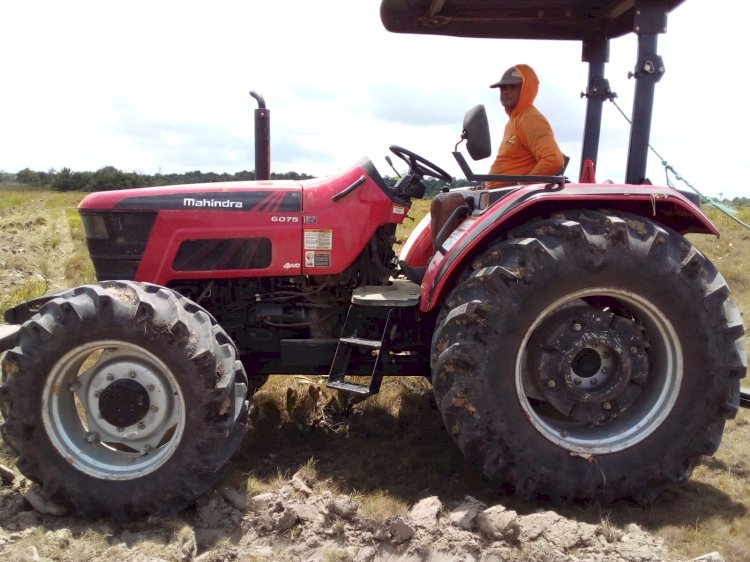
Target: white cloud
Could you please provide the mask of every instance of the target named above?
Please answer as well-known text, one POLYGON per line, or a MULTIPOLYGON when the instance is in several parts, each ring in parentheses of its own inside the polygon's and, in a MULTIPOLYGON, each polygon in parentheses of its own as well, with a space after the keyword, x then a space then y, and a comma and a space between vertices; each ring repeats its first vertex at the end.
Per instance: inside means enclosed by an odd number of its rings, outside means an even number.
MULTIPOLYGON (((0 170, 67 168, 90 170, 106 165, 151 173, 195 170, 229 172, 253 168, 253 112, 256 105, 247 92, 253 89, 263 94, 271 112, 272 170, 325 174, 369 155, 384 173, 391 173, 383 158, 392 143, 417 151, 457 175, 459 171, 449 154, 458 140, 464 110, 480 102, 487 106, 496 144, 506 120, 495 91, 487 88, 509 65, 524 61, 535 67, 542 81, 538 105, 549 117, 564 151, 573 157, 568 173, 577 176, 585 105, 579 94, 586 86, 587 68, 580 60, 580 44, 570 43, 477 40, 391 34, 381 27, 378 0, 278 1, 136 1, 120 4, 77 0, 40 2, 5 2, 0 8, 3 85, 0 91, 0 170)), ((736 2, 732 16, 706 2, 685 2, 669 15, 669 32, 658 40, 668 73, 657 87, 652 136, 653 146, 695 185, 710 194, 747 195, 741 181, 748 171, 744 140, 750 121, 743 96, 745 80, 739 63, 747 6, 736 2)), ((627 125, 611 104, 606 104, 597 177, 623 180, 628 138, 627 125)), ((621 108, 630 113, 633 82, 626 77, 635 64, 636 51, 633 39, 613 40, 607 72, 621 108)), ((648 175, 660 182, 664 175, 657 158, 651 155, 648 175)), ((489 161, 473 164, 483 172, 489 161)))

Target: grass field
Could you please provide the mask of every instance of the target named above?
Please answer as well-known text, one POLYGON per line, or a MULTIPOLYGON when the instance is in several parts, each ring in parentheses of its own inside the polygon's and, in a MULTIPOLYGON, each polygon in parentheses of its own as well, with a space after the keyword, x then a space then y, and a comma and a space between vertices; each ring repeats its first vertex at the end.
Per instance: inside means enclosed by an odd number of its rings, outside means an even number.
MULTIPOLYGON (((401 512, 424 495, 461 498, 470 494, 488 503, 502 503, 525 514, 554 506, 502 497, 479 473, 469 467, 442 427, 442 421, 432 401, 430 387, 425 380, 388 379, 381 394, 361 404, 347 415, 336 415, 332 395, 327 412, 302 407, 314 379, 280 376, 268 382, 255 397, 255 425, 233 464, 230 480, 244 482, 249 492, 271 487, 304 466, 335 490, 359 495, 373 513, 385 517, 401 512)), ((746 451, 750 436, 750 412, 742 410, 736 420, 728 424, 722 445, 715 457, 702 460, 688 485, 670 487, 651 506, 641 507, 625 500, 606 507, 595 505, 570 505, 558 511, 567 516, 593 523, 605 522, 620 527, 634 522, 664 539, 674 557, 685 559, 718 550, 729 561, 750 561, 750 456, 746 451)), ((53 289, 94 281, 93 271, 85 251, 80 221, 74 209, 82 194, 0 191, 0 309, 53 289)), ((722 233, 722 237, 688 236, 722 271, 742 311, 750 310, 750 232, 710 208, 706 211, 722 233)), ((417 221, 407 221, 397 234, 401 239, 428 209, 422 201, 410 213, 417 221)), ((13 463, 7 448, 3 447, 0 462, 13 463)), ((750 209, 740 209, 740 218, 750 223, 750 209)))

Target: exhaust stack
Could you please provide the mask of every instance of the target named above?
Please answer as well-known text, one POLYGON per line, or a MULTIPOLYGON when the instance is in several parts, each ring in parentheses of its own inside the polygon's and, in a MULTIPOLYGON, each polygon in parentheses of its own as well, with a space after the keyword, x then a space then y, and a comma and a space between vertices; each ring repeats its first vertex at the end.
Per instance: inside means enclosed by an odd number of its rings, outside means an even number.
POLYGON ((255 135, 255 180, 266 180, 270 179, 270 110, 266 109, 265 101, 262 95, 254 91, 249 91, 250 95, 257 100, 258 106, 254 113, 255 135))

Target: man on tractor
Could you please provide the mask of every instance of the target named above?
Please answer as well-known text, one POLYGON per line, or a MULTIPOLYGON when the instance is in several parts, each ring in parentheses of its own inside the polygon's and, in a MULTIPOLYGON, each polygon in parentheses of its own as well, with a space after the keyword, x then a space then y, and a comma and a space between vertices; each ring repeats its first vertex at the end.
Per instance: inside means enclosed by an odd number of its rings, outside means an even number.
MULTIPOLYGON (((561 172, 564 167, 564 157, 557 144, 551 127, 547 119, 533 104, 538 92, 539 80, 533 69, 525 64, 518 64, 505 71, 500 80, 489 87, 500 89, 500 101, 509 117, 496 158, 490 169, 490 175, 553 175, 561 172)), ((463 195, 458 191, 437 194, 432 200, 430 209, 433 250, 437 247, 436 237, 454 210, 465 204, 463 195)), ((420 285, 427 267, 413 267, 401 261, 400 266, 406 278, 420 285)), ((486 181, 475 189, 491 189, 508 186, 510 182, 486 181)))

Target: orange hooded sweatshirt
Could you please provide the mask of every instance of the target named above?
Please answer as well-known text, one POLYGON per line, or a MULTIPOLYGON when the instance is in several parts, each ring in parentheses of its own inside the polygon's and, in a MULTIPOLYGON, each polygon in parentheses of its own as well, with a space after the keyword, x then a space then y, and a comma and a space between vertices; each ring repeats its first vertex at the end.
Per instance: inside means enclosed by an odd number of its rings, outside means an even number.
MULTIPOLYGON (((562 170, 564 163, 563 156, 556 142, 549 121, 532 105, 538 91, 539 80, 532 68, 524 64, 519 64, 514 67, 522 76, 523 80, 517 105, 509 114, 509 120, 506 125, 502 141, 495 160, 490 169, 490 174, 522 175, 556 175, 562 170)), ((510 184, 506 182, 486 182, 484 187, 491 188, 502 187, 510 184)))

